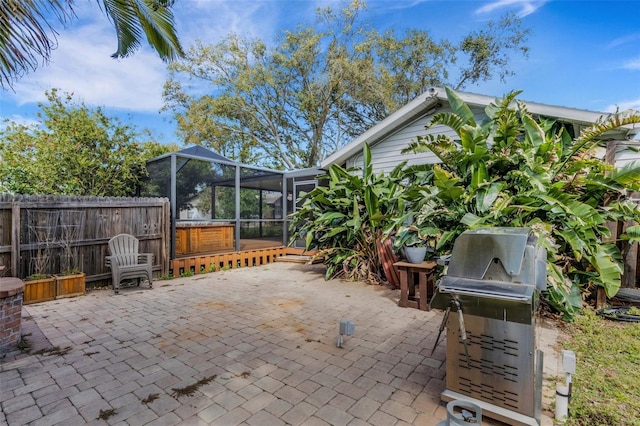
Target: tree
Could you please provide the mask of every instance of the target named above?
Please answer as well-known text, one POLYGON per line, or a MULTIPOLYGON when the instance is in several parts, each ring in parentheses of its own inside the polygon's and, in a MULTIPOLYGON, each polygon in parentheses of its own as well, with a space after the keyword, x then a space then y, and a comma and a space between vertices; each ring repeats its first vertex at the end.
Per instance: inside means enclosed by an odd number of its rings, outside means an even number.
MULTIPOLYGON (((417 191, 406 191, 412 198, 404 200, 414 215, 416 226, 436 237, 435 251, 440 254, 450 252, 455 238, 467 229, 489 226, 530 227, 548 253, 546 300, 569 319, 582 304, 581 294, 592 292, 597 287, 603 287, 608 297, 614 296, 620 286, 622 267, 620 252, 615 241, 606 241, 611 236, 605 221, 640 221, 640 210, 636 203, 625 197, 626 193, 640 190, 640 164, 632 163, 618 170, 607 165, 595 152, 604 133, 622 126, 640 123, 640 114, 632 112, 614 114, 586 129, 573 139, 564 127, 553 121, 535 119, 521 102, 512 107, 518 92, 513 92, 485 108, 487 119, 481 123, 476 121, 471 110, 450 88, 446 90, 453 112, 435 114, 429 126, 444 125, 455 131, 455 139, 443 134, 420 137, 406 150, 413 152, 431 151, 442 163, 434 165, 432 173, 417 191)), ((629 227, 622 239, 637 240, 640 226, 629 227)))
MULTIPOLYGON (((29 71, 37 68, 39 64, 48 62, 52 51, 56 46, 57 33, 51 21, 57 21, 64 26, 75 17, 73 7, 75 0, 1 0, 0 5, 0 15, 3 31, 0 32, 0 85, 5 89, 12 86, 13 82, 29 71)), ((117 39, 117 50, 111 57, 118 58, 127 57, 140 47, 143 35, 164 61, 173 61, 184 53, 175 32, 171 8, 175 0, 96 0, 115 28, 117 39)))
POLYGON ((200 143, 241 161, 248 158, 265 166, 292 169, 316 166, 327 153, 337 149, 430 87, 451 83, 459 87, 498 76, 504 78, 510 74, 507 58, 512 51, 526 53, 525 44, 529 31, 521 29, 519 18, 511 15, 467 36, 459 43, 435 40, 424 30, 411 30, 399 35, 392 31, 380 34, 364 21, 365 2, 353 0, 348 6, 336 12, 330 8, 318 9, 316 25, 285 31, 272 48, 261 39, 249 40, 233 34, 213 46, 198 41, 180 61, 170 64, 170 78, 165 85, 165 108, 172 110, 185 141, 200 143), (184 84, 185 80, 192 80, 199 92, 193 95, 184 84), (455 63, 460 69, 456 81, 450 81, 455 63), (201 96, 203 86, 209 93, 201 96))
POLYGON ((147 159, 170 151, 174 148, 154 142, 137 143, 134 129, 120 123, 117 119, 108 117, 99 109, 91 110, 83 104, 74 104, 70 95, 62 99, 55 89, 47 93, 49 104, 40 104, 41 112, 37 114, 42 121, 42 126, 27 126, 11 122, 0 132, 0 192, 10 192, 28 194, 86 195, 103 196, 134 196, 139 179, 145 174, 145 163, 147 159))

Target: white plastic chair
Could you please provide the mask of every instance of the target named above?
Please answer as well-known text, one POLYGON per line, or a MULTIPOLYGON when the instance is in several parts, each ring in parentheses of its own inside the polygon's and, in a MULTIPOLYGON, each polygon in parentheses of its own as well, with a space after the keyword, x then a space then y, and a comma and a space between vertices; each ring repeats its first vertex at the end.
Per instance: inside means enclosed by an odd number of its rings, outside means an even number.
POLYGON ((139 286, 141 278, 146 278, 149 283, 149 288, 152 288, 152 275, 153 255, 150 253, 139 253, 139 241, 134 236, 127 234, 118 234, 109 241, 109 249, 111 255, 106 257, 106 265, 111 268, 112 278, 112 282, 115 294, 119 294, 120 285, 121 281, 129 279, 137 278, 139 286))

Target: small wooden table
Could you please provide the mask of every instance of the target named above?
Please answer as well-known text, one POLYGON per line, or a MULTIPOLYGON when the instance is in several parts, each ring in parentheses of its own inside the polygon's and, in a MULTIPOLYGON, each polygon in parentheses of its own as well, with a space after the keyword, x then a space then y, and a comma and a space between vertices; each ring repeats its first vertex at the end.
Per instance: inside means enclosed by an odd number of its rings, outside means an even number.
POLYGON ((401 307, 411 307, 426 311, 429 311, 428 303, 434 292, 434 273, 437 265, 435 261, 424 261, 419 264, 410 263, 405 261, 395 262, 394 265, 399 271, 401 295, 398 305, 401 307), (420 297, 416 300, 415 295, 415 288, 417 284, 420 297), (416 283, 416 275, 418 278, 416 283))

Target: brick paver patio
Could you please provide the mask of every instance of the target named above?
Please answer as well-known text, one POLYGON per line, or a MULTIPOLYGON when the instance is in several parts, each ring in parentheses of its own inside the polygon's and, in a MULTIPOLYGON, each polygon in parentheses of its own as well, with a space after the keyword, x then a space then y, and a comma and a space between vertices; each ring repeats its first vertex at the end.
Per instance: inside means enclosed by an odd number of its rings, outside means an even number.
POLYGON ((445 407, 439 403, 439 394, 444 388, 444 342, 430 355, 442 314, 398 307, 399 291, 358 283, 324 280, 318 266, 279 263, 261 267, 249 268, 156 282, 153 289, 126 289, 116 296, 109 290, 94 291, 82 297, 25 306, 23 334, 31 330, 32 353, 9 353, 0 363, 0 423, 46 425, 122 424, 185 425, 434 425, 446 417, 445 407), (339 320, 349 319, 355 323, 355 334, 344 339, 344 348, 336 348, 339 320))

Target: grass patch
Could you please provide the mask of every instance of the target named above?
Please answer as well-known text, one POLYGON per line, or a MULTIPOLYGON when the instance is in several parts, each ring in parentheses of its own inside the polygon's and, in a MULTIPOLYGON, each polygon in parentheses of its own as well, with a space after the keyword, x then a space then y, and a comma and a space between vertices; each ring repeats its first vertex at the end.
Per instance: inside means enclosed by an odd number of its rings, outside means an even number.
POLYGON ((577 426, 597 426, 601 425, 640 426, 640 351, 640 323, 630 323, 613 321, 601 318, 590 310, 585 310, 582 314, 577 316, 574 324, 569 325, 568 334, 572 337, 565 345, 576 354, 577 366, 573 381, 572 399, 569 407, 570 415, 566 425, 577 426))

